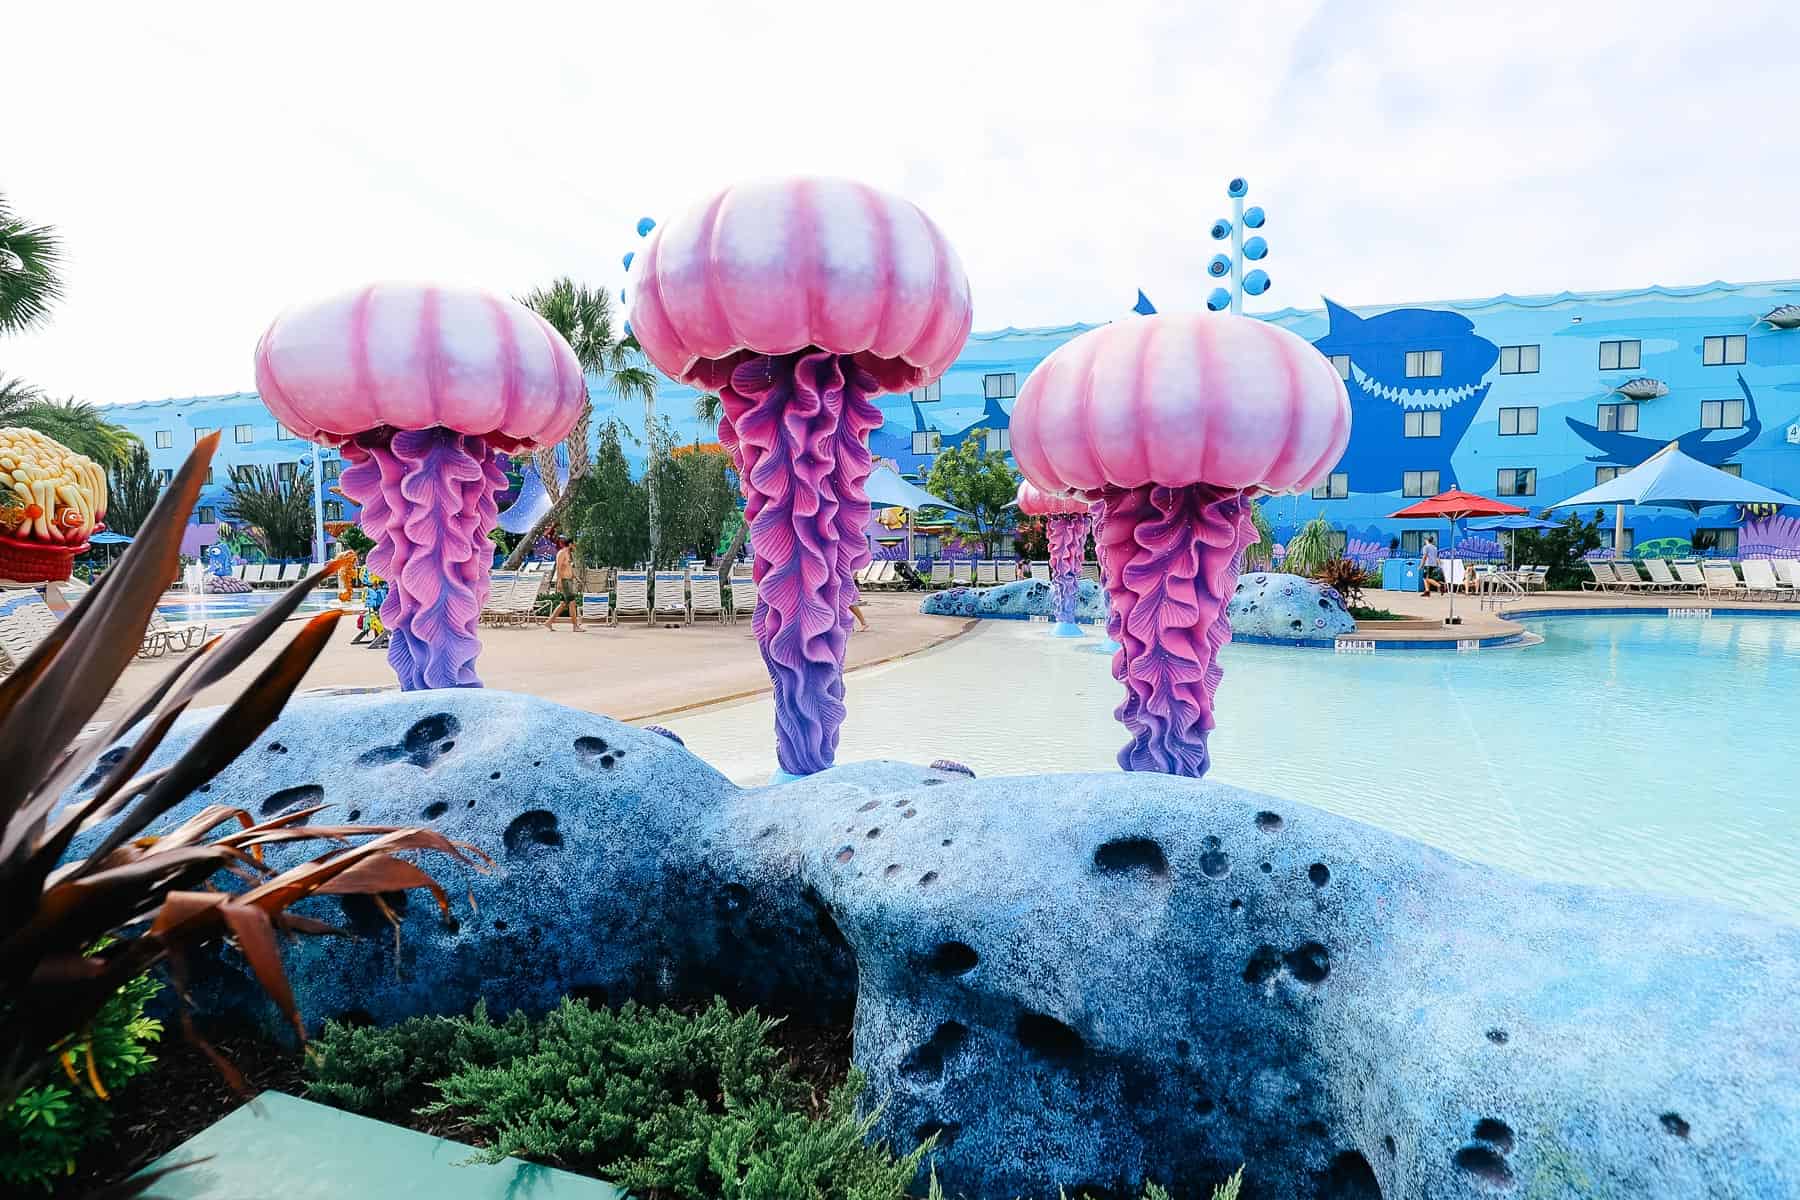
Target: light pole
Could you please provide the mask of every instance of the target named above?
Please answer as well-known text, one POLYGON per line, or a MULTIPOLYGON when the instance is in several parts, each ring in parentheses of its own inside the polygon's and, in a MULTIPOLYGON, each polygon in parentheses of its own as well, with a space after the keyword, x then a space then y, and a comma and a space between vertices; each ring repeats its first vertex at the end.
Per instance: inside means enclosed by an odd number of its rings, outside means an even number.
POLYGON ((1227 193, 1233 204, 1232 218, 1215 220, 1210 230, 1214 240, 1231 240, 1231 254, 1218 253, 1208 262, 1208 274, 1217 280, 1230 276, 1231 288, 1217 287, 1210 294, 1206 305, 1210 311, 1228 310, 1235 315, 1241 313, 1243 294, 1259 296, 1267 290, 1271 282, 1267 272, 1257 267, 1245 272, 1245 261, 1256 262, 1266 257, 1269 248, 1261 235, 1244 236, 1244 229, 1261 229, 1266 216, 1258 205, 1245 209, 1244 198, 1248 190, 1247 180, 1240 176, 1228 182, 1227 193))
POLYGON ((321 563, 325 562, 325 534, 323 526, 323 497, 321 447, 315 440, 311 449, 314 518, 314 531, 312 563, 321 563))
MULTIPOLYGON (((645 482, 650 553, 649 569, 653 572, 658 568, 660 511, 656 472, 658 445, 654 427, 655 405, 654 392, 646 392, 644 424, 646 450, 645 482)), ((639 238, 647 238, 657 224, 651 217, 641 217, 636 224, 636 233, 639 238)), ((625 254, 622 259, 623 266, 628 275, 635 255, 633 251, 625 254)), ((622 311, 628 311, 627 291, 622 287, 619 294, 622 311)), ((623 330, 627 337, 632 336, 629 321, 624 321, 623 330)))

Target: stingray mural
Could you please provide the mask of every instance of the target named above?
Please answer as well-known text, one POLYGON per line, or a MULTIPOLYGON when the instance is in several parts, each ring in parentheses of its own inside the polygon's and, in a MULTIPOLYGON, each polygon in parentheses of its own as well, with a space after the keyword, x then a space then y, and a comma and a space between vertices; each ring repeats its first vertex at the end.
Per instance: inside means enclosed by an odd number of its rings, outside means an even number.
POLYGON ((1485 377, 1499 359, 1498 346, 1475 333, 1473 323, 1461 314, 1431 309, 1398 309, 1365 318, 1326 298, 1325 304, 1330 324, 1329 333, 1312 344, 1327 357, 1347 355, 1351 361, 1347 388, 1351 403, 1353 438, 1337 470, 1347 473, 1354 492, 1401 492, 1404 470, 1437 470, 1441 489, 1459 486, 1451 459, 1490 389, 1485 377), (1413 410, 1439 413, 1438 437, 1405 439, 1405 415, 1413 410), (1407 374, 1409 352, 1436 352, 1438 373, 1430 376, 1407 374))
POLYGON ((1674 440, 1682 452, 1709 465, 1717 467, 1729 461, 1737 453, 1750 447, 1760 435, 1763 427, 1757 412, 1755 398, 1741 371, 1735 378, 1745 400, 1745 422, 1741 430, 1719 438, 1708 436, 1729 431, 1697 427, 1673 439, 1599 430, 1595 425, 1565 417, 1568 427, 1600 453, 1588 456, 1588 462, 1636 467, 1674 440))

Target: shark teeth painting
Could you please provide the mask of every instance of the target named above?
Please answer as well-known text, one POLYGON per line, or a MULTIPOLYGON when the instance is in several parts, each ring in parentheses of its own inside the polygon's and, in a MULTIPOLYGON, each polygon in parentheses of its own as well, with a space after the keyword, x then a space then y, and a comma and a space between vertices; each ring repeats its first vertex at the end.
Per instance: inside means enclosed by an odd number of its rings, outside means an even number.
POLYGON ((1366 317, 1326 299, 1329 332, 1313 344, 1319 352, 1334 360, 1351 385, 1352 437, 1339 466, 1354 493, 1399 493, 1407 471, 1436 472, 1440 489, 1458 485, 1451 459, 1490 389, 1486 377, 1499 361, 1499 347, 1475 333, 1471 319, 1452 311, 1416 308, 1394 309, 1366 317), (1435 421, 1417 417, 1409 427, 1407 417, 1416 413, 1436 413, 1435 421))
POLYGON ((1394 387, 1385 385, 1371 377, 1352 362, 1353 381, 1365 392, 1372 396, 1399 404, 1408 409, 1445 409, 1473 396, 1480 388, 1473 384, 1450 388, 1420 389, 1394 387))

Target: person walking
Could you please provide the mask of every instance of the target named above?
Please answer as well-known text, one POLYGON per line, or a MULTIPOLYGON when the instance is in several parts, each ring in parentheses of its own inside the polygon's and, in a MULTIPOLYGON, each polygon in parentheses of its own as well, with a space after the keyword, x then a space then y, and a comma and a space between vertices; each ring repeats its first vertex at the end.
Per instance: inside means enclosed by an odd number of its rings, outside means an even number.
POLYGON ((573 557, 571 543, 567 538, 559 536, 556 540, 557 550, 553 566, 553 609, 546 622, 546 629, 556 629, 555 622, 566 610, 570 618, 572 631, 581 632, 584 628, 581 622, 581 594, 575 583, 573 557))
POLYGON ((1447 590, 1440 564, 1439 552, 1434 538, 1428 535, 1423 545, 1421 557, 1421 595, 1429 595, 1447 590))

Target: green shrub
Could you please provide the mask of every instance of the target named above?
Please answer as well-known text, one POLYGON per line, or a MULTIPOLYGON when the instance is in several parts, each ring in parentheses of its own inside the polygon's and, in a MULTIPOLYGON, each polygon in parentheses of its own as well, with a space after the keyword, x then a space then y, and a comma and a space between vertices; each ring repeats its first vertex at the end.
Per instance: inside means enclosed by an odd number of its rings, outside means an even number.
POLYGON ((694 1015, 628 1004, 616 1012, 567 1001, 537 1022, 516 1015, 496 1026, 479 1007, 471 1018, 416 1018, 384 1030, 329 1025, 316 1042, 308 1093, 322 1101, 365 1111, 401 1101, 425 1083, 441 1097, 419 1109, 420 1115, 456 1117, 485 1143, 476 1160, 493 1161, 512 1155, 598 1175, 628 1189, 693 1200, 777 1200, 798 1195, 830 1200, 899 1200, 915 1177, 928 1145, 898 1159, 883 1145, 865 1143, 875 1116, 856 1116, 859 1077, 833 1092, 819 1115, 808 1113, 809 1092, 767 1038, 775 1023, 750 1012, 735 1015, 720 1001, 694 1015))
POLYGON ((143 1015, 144 1005, 160 991, 160 984, 146 974, 127 983, 103 1005, 85 1039, 70 1045, 53 1081, 25 1088, 0 1114, 0 1181, 9 1189, 36 1184, 48 1191, 56 1179, 74 1173, 80 1150, 106 1135, 112 1118, 108 1098, 131 1079, 146 1072, 156 1060, 147 1047, 161 1036, 161 1022, 143 1015), (96 1091, 93 1080, 98 1079, 101 1090, 96 1091))

